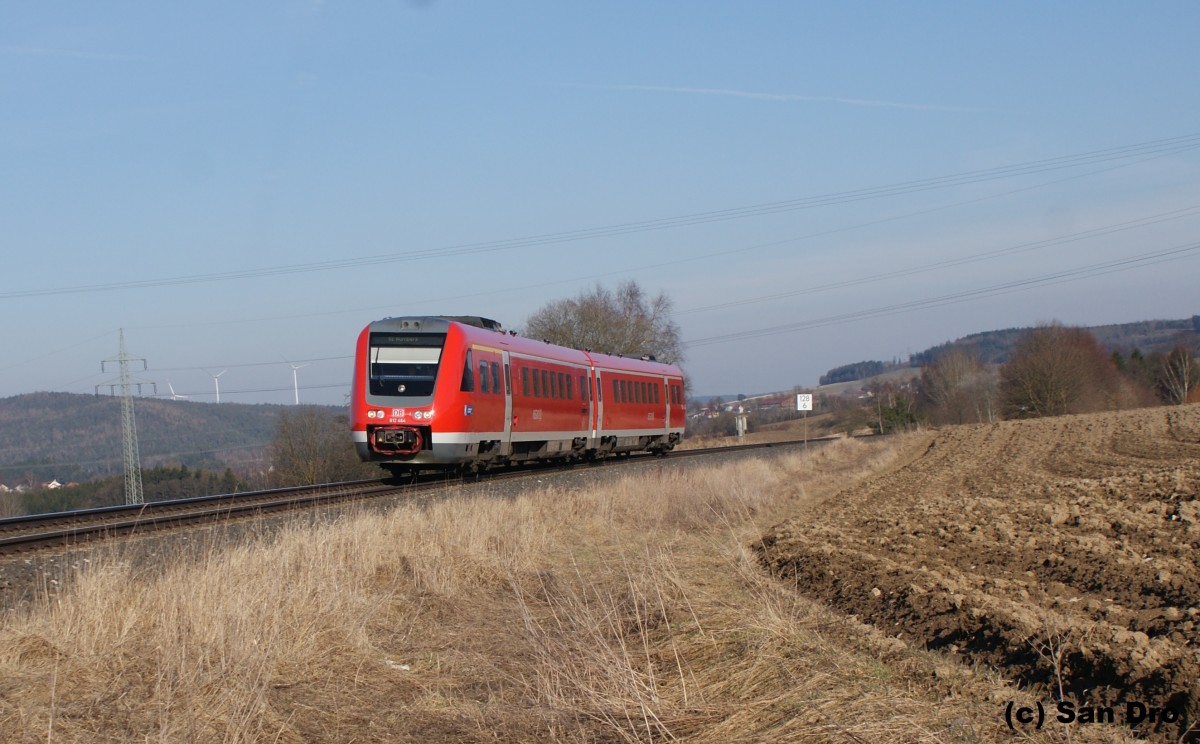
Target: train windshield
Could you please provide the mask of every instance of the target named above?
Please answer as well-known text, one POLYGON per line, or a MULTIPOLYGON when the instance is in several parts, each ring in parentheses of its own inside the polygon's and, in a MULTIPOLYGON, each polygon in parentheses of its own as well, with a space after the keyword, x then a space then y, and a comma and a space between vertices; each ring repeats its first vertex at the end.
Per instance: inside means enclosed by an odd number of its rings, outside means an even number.
POLYGON ((432 395, 446 334, 396 333, 371 333, 369 341, 369 390, 371 395, 397 397, 428 397, 432 395))

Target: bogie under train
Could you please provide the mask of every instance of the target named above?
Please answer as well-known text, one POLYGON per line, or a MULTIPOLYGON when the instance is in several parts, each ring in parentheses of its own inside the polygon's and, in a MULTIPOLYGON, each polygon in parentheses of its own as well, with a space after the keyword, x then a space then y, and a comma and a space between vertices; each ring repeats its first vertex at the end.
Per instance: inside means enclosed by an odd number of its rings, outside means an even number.
POLYGON ((424 469, 483 469, 542 459, 598 459, 622 452, 668 452, 682 439, 685 420, 682 370, 647 357, 635 359, 566 348, 506 333, 497 322, 480 317, 403 317, 371 322, 357 340, 351 407, 353 437, 361 460, 378 463, 398 476, 424 469))

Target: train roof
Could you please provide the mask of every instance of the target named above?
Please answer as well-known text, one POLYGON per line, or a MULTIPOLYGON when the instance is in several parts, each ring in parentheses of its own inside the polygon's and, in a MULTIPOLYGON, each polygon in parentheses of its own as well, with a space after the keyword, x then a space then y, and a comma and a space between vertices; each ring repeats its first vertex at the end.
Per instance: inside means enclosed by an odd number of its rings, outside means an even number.
POLYGON ((416 316, 390 317, 375 321, 370 325, 390 328, 388 329, 400 328, 408 330, 417 330, 423 328, 430 330, 443 330, 453 322, 502 333, 506 332, 498 321, 480 316, 416 316))
POLYGON ((507 339, 502 345, 527 352, 538 350, 553 354, 553 350, 570 351, 572 356, 582 355, 594 366, 612 370, 679 375, 681 371, 678 366, 657 361, 653 356, 628 356, 598 352, 588 349, 575 349, 550 343, 530 337, 519 336, 514 332, 506 332, 498 321, 478 316, 409 316, 385 318, 371 323, 371 327, 388 330, 443 332, 453 323, 497 333, 507 339))

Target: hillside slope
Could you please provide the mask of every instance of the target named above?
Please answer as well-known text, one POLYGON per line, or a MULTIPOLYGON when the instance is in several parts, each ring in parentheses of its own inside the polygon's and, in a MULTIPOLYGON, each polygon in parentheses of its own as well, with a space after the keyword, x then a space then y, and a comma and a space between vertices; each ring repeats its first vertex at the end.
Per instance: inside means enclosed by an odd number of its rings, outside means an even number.
MULTIPOLYGON (((0 399, 0 483, 7 484, 35 480, 79 481, 122 472, 122 433, 120 400, 114 397, 42 392, 0 399)), ((142 398, 134 399, 140 456, 144 467, 168 463, 182 463, 194 468, 222 469, 231 465, 260 460, 274 433, 280 405, 215 404, 142 398)))

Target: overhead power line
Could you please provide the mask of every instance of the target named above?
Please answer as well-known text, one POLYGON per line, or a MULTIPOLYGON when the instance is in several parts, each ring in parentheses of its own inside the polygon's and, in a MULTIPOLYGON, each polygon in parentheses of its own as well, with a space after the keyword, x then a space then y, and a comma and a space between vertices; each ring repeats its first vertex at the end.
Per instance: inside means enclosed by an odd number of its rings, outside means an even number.
POLYGON ((1200 204, 1068 234, 1051 238, 983 252, 840 281, 806 287, 785 292, 750 297, 677 311, 673 315, 678 316, 765 302, 872 283, 889 279, 916 275, 940 269, 964 265, 1075 242, 1175 220, 1200 215, 1200 204))
POLYGON ((1176 154, 1200 148, 1200 133, 1185 135, 1070 155, 867 188, 656 219, 521 237, 334 260, 152 279, 0 292, 0 299, 9 299, 203 283, 321 271, 507 250, 741 219, 908 194, 1118 161, 1176 154))
POLYGON ((872 318, 882 317, 947 305, 1034 288, 1099 276, 1190 257, 1200 251, 1200 242, 1071 269, 936 297, 915 300, 798 322, 745 330, 684 341, 687 347, 699 347, 789 333, 872 318))

